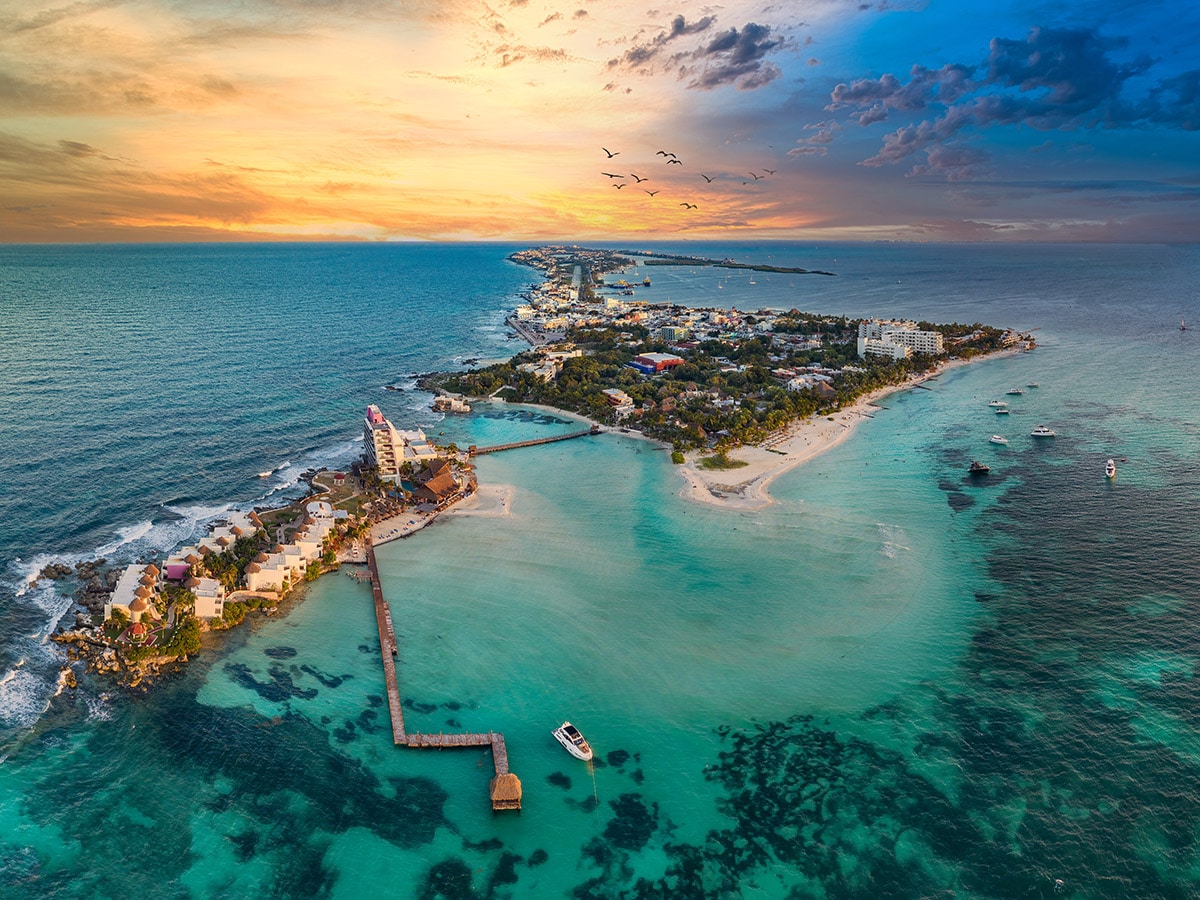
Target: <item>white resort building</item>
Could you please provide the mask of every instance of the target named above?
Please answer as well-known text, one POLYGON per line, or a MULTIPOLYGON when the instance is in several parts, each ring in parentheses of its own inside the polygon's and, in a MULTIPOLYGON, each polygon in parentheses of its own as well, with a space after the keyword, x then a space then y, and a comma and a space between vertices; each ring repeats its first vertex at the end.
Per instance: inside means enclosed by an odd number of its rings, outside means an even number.
POLYGON ((194 607, 195 615, 200 618, 220 618, 223 613, 223 606, 225 598, 225 589, 219 581, 213 578, 198 578, 194 577, 189 579, 184 583, 184 587, 191 591, 196 597, 194 607))
POLYGON ((438 457, 438 452, 429 442, 423 430, 399 431, 382 413, 376 405, 372 404, 367 408, 364 427, 364 442, 366 459, 369 466, 376 468, 381 481, 399 482, 401 466, 407 461, 416 465, 438 457))
POLYGON ((104 619, 110 619, 115 609, 119 610, 136 623, 146 611, 155 616, 153 603, 158 593, 157 587, 160 570, 154 565, 143 566, 134 564, 126 567, 104 607, 104 619))
POLYGON ((938 331, 919 330, 914 322, 889 320, 865 320, 859 323, 857 349, 859 357, 871 355, 902 359, 917 353, 936 355, 944 351, 943 335, 938 331))

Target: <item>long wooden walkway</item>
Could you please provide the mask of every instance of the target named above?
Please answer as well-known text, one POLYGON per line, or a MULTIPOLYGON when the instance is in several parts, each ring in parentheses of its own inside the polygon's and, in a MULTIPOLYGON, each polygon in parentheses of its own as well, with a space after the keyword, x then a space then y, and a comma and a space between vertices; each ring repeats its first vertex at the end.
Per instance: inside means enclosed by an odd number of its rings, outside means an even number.
POLYGON ((587 429, 560 435, 484 447, 479 447, 472 445, 469 449, 469 455, 474 456, 492 453, 573 439, 590 435, 599 434, 600 430, 598 426, 592 426, 587 429))
POLYGON ((504 736, 499 732, 476 733, 408 733, 405 727, 396 666, 398 648, 389 607, 383 596, 376 559, 373 547, 368 547, 367 558, 378 630, 380 637, 381 651, 394 744, 415 749, 435 748, 442 749, 488 746, 492 751, 495 774, 490 783, 490 796, 494 809, 521 809, 521 784, 516 775, 510 772, 504 736))

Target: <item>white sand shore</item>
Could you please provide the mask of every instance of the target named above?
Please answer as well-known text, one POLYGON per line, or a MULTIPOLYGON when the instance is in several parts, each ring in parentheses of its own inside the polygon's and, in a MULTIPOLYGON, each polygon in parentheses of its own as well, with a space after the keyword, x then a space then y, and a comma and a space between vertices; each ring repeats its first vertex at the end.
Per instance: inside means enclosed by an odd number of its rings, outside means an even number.
POLYGON ((511 505, 514 489, 511 485, 501 484, 481 484, 472 496, 458 503, 443 512, 444 516, 506 517, 511 516, 511 505))
MULTIPOLYGON (((692 452, 684 465, 678 467, 687 484, 679 494, 685 498, 730 509, 745 510, 761 509, 773 502, 766 489, 771 482, 781 475, 844 442, 870 413, 878 408, 871 405, 891 393, 909 389, 949 370, 967 365, 976 360, 954 360, 929 373, 913 377, 905 382, 877 390, 861 397, 852 405, 839 410, 830 417, 816 417, 794 423, 781 439, 766 441, 771 450, 763 446, 741 447, 729 454, 729 458, 747 462, 746 467, 724 470, 706 470, 698 468, 697 461, 705 452, 692 452)), ((978 358, 989 359, 1012 355, 1021 351, 1013 350, 978 358)))

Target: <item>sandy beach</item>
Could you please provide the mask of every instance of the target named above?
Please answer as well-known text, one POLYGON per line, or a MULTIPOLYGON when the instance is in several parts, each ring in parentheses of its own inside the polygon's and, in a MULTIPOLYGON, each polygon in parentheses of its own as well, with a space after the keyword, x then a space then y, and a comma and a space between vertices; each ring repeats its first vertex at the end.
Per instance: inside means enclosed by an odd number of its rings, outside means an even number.
POLYGON ((686 463, 678 468, 687 483, 679 494, 685 498, 730 509, 745 510, 760 509, 772 503, 767 487, 779 476, 844 442, 861 422, 878 409, 874 404, 887 395, 912 388, 947 371, 979 361, 1012 355, 1021 351, 1011 350, 974 359, 954 360, 931 372, 913 377, 902 383, 877 390, 861 397, 852 405, 839 410, 831 416, 814 417, 794 423, 781 437, 769 439, 763 445, 741 447, 728 454, 730 458, 745 461, 747 466, 725 470, 706 470, 698 468, 697 459, 710 454, 702 451, 690 452, 686 463))
POLYGON ((511 516, 511 504, 514 491, 512 485, 500 484, 481 484, 470 497, 452 506, 443 512, 443 516, 470 516, 499 518, 511 516))

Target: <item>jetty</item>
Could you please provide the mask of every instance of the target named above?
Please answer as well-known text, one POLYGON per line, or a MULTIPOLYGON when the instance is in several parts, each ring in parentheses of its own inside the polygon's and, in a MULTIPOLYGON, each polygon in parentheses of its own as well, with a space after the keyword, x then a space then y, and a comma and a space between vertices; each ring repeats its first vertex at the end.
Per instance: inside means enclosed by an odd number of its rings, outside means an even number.
POLYGON ((416 749, 451 749, 486 746, 491 749, 495 774, 488 787, 493 810, 520 809, 522 793, 521 781, 510 771, 504 735, 498 732, 434 733, 411 733, 406 730, 397 672, 398 647, 390 609, 383 595, 374 549, 370 545, 367 550, 367 560, 380 643, 388 705, 391 718, 394 745, 416 749))
POLYGON ((472 444, 468 450, 469 456, 474 456, 563 441, 592 435, 601 434, 600 426, 594 425, 589 428, 565 434, 497 445, 481 447, 472 444))

